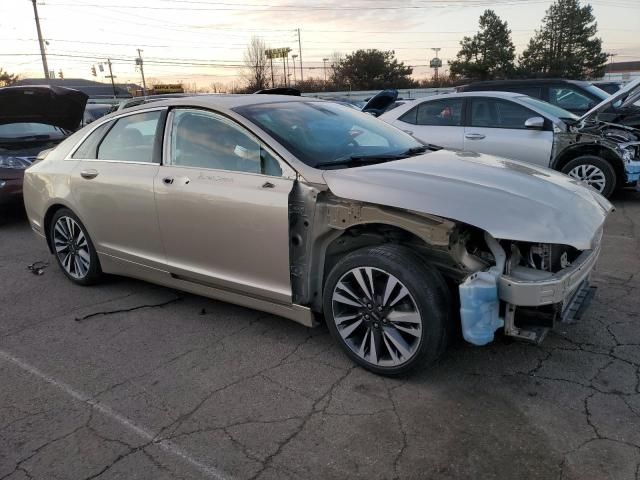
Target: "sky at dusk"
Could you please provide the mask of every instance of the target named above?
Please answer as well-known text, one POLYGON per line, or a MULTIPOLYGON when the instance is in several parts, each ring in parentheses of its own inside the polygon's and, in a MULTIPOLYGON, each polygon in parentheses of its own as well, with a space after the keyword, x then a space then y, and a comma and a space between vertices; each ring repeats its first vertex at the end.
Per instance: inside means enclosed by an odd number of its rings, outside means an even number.
MULTIPOLYGON (((304 76, 323 77, 323 58, 330 58, 334 52, 347 54, 360 48, 394 50, 398 59, 414 67, 414 77, 422 80, 433 73, 427 66, 433 47, 441 48, 439 55, 445 61, 455 58, 461 37, 475 33, 479 17, 485 9, 491 8, 509 24, 518 54, 522 51, 540 23, 551 0, 410 0, 406 1, 358 0, 351 1, 333 0, 248 0, 244 1, 224 0, 43 0, 38 3, 43 36, 47 41, 49 70, 63 71, 66 78, 91 78, 91 67, 111 57, 117 82, 141 82, 134 61, 139 47, 145 60, 145 73, 148 81, 194 83, 206 87, 213 83, 228 84, 239 79, 245 48, 252 36, 261 37, 270 48, 290 47, 293 54, 299 55, 297 29, 300 29, 304 76)), ((0 68, 25 77, 43 77, 31 0, 0 0, 0 68)), ((592 0, 592 4, 605 51, 616 55, 614 61, 640 60, 640 0, 592 0)), ((105 81, 104 74, 98 71, 97 80, 105 81)))

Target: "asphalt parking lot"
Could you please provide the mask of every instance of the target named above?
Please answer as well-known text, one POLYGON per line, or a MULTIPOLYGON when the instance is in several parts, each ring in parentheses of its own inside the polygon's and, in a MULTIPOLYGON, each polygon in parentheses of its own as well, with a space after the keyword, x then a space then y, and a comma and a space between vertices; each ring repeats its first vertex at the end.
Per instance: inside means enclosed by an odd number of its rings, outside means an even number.
POLYGON ((273 316, 128 279, 114 278, 97 287, 81 288, 68 282, 18 211, 0 215, 0 479, 277 479, 411 478, 418 479, 640 479, 640 193, 626 192, 614 200, 617 208, 605 229, 604 248, 593 282, 599 287, 594 301, 579 323, 564 326, 550 335, 540 347, 501 339, 483 349, 456 342, 434 368, 400 379, 383 379, 351 365, 323 327, 313 330, 273 316), (26 267, 37 260, 52 262, 38 277, 26 267))

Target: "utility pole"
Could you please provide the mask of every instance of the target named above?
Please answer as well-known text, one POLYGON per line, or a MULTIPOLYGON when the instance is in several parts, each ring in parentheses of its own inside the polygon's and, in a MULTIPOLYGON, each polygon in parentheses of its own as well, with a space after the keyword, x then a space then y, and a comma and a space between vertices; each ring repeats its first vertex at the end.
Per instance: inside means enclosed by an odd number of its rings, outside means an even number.
POLYGON ((107 63, 109 70, 109 77, 111 80, 113 92, 113 98, 116 99, 117 97, 116 89, 114 81, 114 78, 112 70, 112 64, 110 59, 107 59, 107 63))
POLYGON ((137 50, 138 54, 138 59, 136 60, 136 64, 139 65, 141 73, 143 86, 143 96, 147 97, 146 96, 147 94, 146 83, 144 73, 143 64, 143 60, 141 54, 142 50, 138 48, 137 50))
POLYGON ((295 61, 298 56, 297 54, 293 54, 292 56, 293 66, 294 84, 297 84, 296 75, 296 61, 295 61))
POLYGON ((49 72, 46 56, 44 41, 42 35, 37 7, 36 0, 32 0, 36 25, 41 54, 44 73, 44 79, 50 79, 49 72))
POLYGON ((282 56, 283 64, 283 74, 284 86, 287 87, 287 63, 286 58, 288 58, 284 55, 282 56))
POLYGON ((302 62, 301 43, 301 35, 299 27, 297 30, 299 47, 300 68, 300 72, 301 82, 303 82, 303 69, 302 62))
POLYGON ((325 85, 327 82, 327 69, 326 62, 329 61, 329 58, 324 58, 322 59, 323 63, 324 77, 325 85))

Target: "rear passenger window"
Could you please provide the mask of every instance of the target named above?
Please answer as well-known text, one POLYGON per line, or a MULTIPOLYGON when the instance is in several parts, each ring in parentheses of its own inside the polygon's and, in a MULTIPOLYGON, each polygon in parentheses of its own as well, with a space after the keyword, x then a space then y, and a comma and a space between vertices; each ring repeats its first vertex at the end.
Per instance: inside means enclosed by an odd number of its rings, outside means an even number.
POLYGON ((461 126, 462 99, 451 98, 432 101, 428 101, 421 103, 418 107, 416 121, 416 125, 447 126, 461 126))
POLYGON ((98 147, 97 154, 97 159, 151 163, 153 162, 153 152, 157 127, 161 112, 155 111, 131 115, 118 119, 113 127, 107 134, 98 147))
POLYGON ((411 124, 416 124, 416 120, 418 107, 414 107, 400 117, 399 118, 400 121, 411 124))
POLYGON ((114 123, 112 122, 106 122, 95 129, 83 142, 77 149, 71 157, 75 159, 97 159, 97 148, 104 135, 114 123))

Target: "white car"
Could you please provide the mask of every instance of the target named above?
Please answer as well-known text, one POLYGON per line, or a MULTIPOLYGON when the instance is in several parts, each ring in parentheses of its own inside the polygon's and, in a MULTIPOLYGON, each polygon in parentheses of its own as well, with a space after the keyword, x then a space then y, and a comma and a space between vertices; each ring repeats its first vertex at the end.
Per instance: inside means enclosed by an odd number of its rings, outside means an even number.
POLYGON ((522 94, 509 92, 468 92, 439 95, 408 102, 384 113, 379 118, 401 129, 423 142, 451 149, 489 154, 552 168, 586 182, 607 198, 618 188, 635 184, 640 176, 640 131, 631 127, 609 124, 598 120, 598 111, 609 106, 609 102, 635 101, 639 88, 637 82, 622 91, 580 118, 557 106, 522 94))

